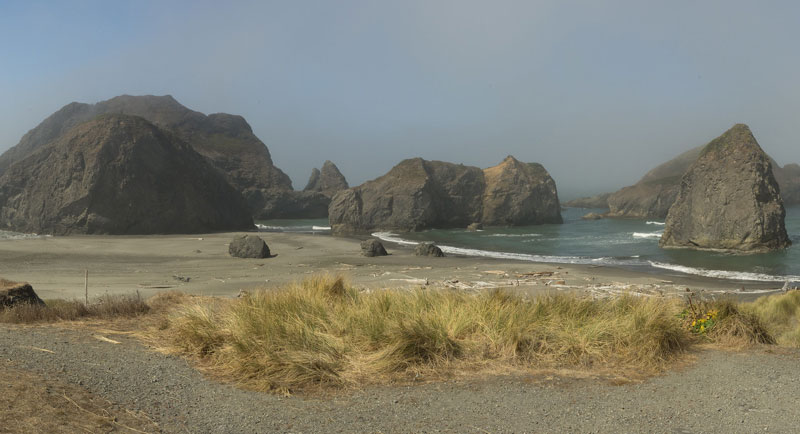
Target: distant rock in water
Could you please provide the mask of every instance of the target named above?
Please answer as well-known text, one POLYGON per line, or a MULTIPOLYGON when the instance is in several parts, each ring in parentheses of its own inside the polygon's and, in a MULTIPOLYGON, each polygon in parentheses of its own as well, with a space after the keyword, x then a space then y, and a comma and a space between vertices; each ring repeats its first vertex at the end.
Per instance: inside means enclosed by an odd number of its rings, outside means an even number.
POLYGON ((162 129, 170 131, 210 161, 212 165, 222 173, 230 184, 245 197, 252 215, 262 219, 279 218, 285 214, 284 204, 286 196, 294 196, 291 201, 297 205, 296 209, 315 209, 316 204, 300 204, 304 199, 315 201, 316 197, 294 193, 290 178, 274 165, 269 151, 263 142, 254 135, 250 126, 242 116, 221 113, 206 115, 183 106, 171 96, 138 96, 122 95, 96 104, 70 103, 50 116, 25 135, 17 145, 0 155, 0 176, 11 165, 64 134, 77 125, 89 121, 102 114, 122 114, 142 117, 162 129), (281 208, 269 208, 274 205, 281 208))
POLYGON ((800 204, 800 165, 794 163, 790 164, 787 164, 781 168, 774 160, 771 160, 774 175, 780 187, 782 197, 785 205, 796 205, 800 204))
POLYGON ((601 214, 591 212, 586 214, 581 217, 584 220, 599 220, 604 218, 605 217, 601 214))
POLYGON ((474 232, 478 231, 483 229, 483 224, 478 222, 473 222, 467 226, 467 231, 474 232))
POLYGON ((572 200, 562 203, 563 206, 577 208, 608 208, 608 199, 611 193, 604 193, 593 196, 580 198, 572 200))
POLYGON ((307 184, 303 191, 312 192, 318 192, 330 197, 338 192, 349 188, 348 183, 335 164, 328 160, 324 162, 321 170, 314 168, 307 184))
POLYGON ((791 244, 784 225, 785 211, 769 158, 760 147, 747 126, 743 124, 737 124, 704 147, 699 157, 682 177, 679 193, 666 218, 665 227, 659 246, 668 247, 746 252, 770 251, 785 248, 791 244))
POLYGON ((380 229, 406 231, 414 231, 430 228, 465 227, 473 223, 512 225, 561 222, 560 209, 554 183, 545 169, 537 164, 526 164, 509 157, 501 164, 485 171, 475 167, 438 161, 427 161, 420 158, 404 160, 383 176, 353 188, 339 192, 333 198, 328 212, 333 233, 357 233, 380 229))
POLYGON ((124 115, 103 115, 72 128, 49 143, 42 145, 8 167, 0 178, 0 226, 12 231, 57 234, 146 234, 193 233, 232 230, 245 230, 253 228, 252 219, 242 198, 217 170, 188 144, 169 131, 165 131, 140 117, 124 115))
POLYGON ((543 166, 537 163, 522 163, 510 155, 498 165, 483 170, 486 187, 483 194, 483 208, 481 222, 486 225, 511 225, 557 223, 562 223, 561 210, 555 183, 543 166))

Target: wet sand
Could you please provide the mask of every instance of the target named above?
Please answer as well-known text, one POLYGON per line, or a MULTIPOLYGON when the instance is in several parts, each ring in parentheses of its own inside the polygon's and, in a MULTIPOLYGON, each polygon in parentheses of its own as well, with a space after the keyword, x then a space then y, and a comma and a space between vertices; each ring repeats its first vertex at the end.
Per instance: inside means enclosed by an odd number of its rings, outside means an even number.
POLYGON ((615 268, 578 265, 548 264, 486 258, 452 256, 443 258, 416 257, 409 247, 384 243, 391 256, 368 258, 360 255, 359 240, 323 235, 280 233, 259 233, 268 244, 274 256, 266 259, 239 259, 228 256, 228 244, 236 233, 198 235, 120 236, 76 236, 10 240, 0 240, 0 278, 29 282, 42 298, 84 298, 84 270, 89 270, 89 296, 138 292, 146 297, 158 291, 174 289, 197 294, 220 296, 236 296, 241 289, 271 288, 319 273, 341 274, 359 288, 451 287, 467 291, 504 287, 532 293, 547 291, 584 291, 600 296, 629 292, 648 295, 682 294, 687 288, 709 294, 730 293, 741 299, 750 299, 781 288, 781 283, 737 282, 678 274, 654 274, 615 268))

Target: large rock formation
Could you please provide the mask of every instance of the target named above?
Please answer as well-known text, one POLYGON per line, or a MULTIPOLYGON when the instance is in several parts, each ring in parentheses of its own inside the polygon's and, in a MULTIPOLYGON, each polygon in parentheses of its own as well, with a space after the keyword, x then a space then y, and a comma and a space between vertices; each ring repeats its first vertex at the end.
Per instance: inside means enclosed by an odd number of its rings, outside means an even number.
POLYGON ((83 233, 92 234, 131 234, 192 233, 229 230, 245 230, 253 228, 252 219, 242 198, 218 171, 189 145, 171 132, 163 130, 140 117, 124 115, 102 115, 60 134, 52 142, 36 146, 28 155, 8 166, 0 178, 0 226, 14 231, 59 234, 83 233))
MULTIPOLYGON (((700 146, 685 152, 673 159, 654 168, 635 184, 631 186, 625 187, 616 192, 602 194, 591 197, 565 202, 564 206, 591 208, 609 208, 608 217, 650 219, 664 219, 669 209, 677 197, 680 186, 680 178, 697 159, 704 147, 700 146)), ((782 168, 775 161, 770 158, 775 178, 779 185, 782 197, 786 205, 795 205, 800 204, 800 167, 796 164, 788 164, 782 168)))
POLYGON ((307 184, 303 191, 310 192, 318 192, 330 197, 342 190, 348 189, 349 186, 345 178, 341 173, 336 165, 327 159, 323 165, 321 170, 314 168, 307 184))
POLYGON ((527 165, 509 157, 501 164, 486 171, 473 167, 438 161, 427 161, 420 158, 405 160, 393 168, 385 175, 360 186, 339 192, 332 200, 328 211, 333 233, 356 233, 377 229, 413 231, 429 228, 465 227, 474 222, 509 225, 561 223, 560 209, 554 183, 547 172, 539 165, 527 165))
POLYGON ((25 304, 44 306, 45 304, 43 300, 37 295, 29 283, 19 282, 13 282, 0 278, 0 310, 9 307, 17 306, 25 304))
POLYGON ((319 200, 314 196, 309 196, 293 191, 289 177, 274 165, 267 147, 254 134, 245 119, 240 116, 221 113, 206 115, 189 109, 179 103, 171 96, 134 96, 124 95, 94 104, 70 103, 46 119, 22 138, 19 143, 0 156, 0 174, 7 170, 10 165, 64 134, 72 128, 101 114, 124 114, 142 117, 159 127, 172 132, 209 160, 246 199, 253 215, 258 218, 278 218, 298 211, 283 208, 289 196, 298 209, 319 207, 319 204, 302 204, 304 200, 319 200))
POLYGON ((499 165, 483 170, 486 186, 483 196, 483 208, 481 222, 487 225, 508 225, 558 223, 563 222, 560 212, 560 206, 555 183, 543 166, 537 163, 522 163, 510 155, 499 165))
POLYGON ((660 241, 661 247, 669 247, 751 252, 775 250, 787 247, 790 243, 784 224, 785 212, 778 185, 773 174, 769 157, 762 150, 746 125, 737 124, 704 147, 700 155, 681 178, 679 195, 667 214, 664 233, 660 241))

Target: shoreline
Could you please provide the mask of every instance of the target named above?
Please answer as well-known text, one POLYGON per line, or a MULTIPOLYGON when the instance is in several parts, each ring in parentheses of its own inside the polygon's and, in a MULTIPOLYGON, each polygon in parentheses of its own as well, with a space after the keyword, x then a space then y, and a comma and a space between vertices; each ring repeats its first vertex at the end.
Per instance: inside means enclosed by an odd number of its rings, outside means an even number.
POLYGON ((451 255, 444 258, 414 257, 413 247, 384 242, 391 256, 368 258, 360 255, 359 237, 343 237, 314 234, 267 232, 258 233, 268 244, 274 257, 263 259, 239 259, 228 256, 228 243, 238 232, 212 234, 124 236, 88 235, 0 240, 0 278, 29 282, 42 298, 84 298, 84 271, 89 270, 89 296, 139 292, 144 296, 167 290, 178 290, 193 294, 234 297, 242 290, 277 287, 320 273, 341 274, 361 289, 428 287, 446 287, 469 291, 497 288, 508 288, 532 294, 565 291, 582 291, 599 297, 629 292, 642 295, 679 295, 687 289, 711 295, 730 295, 744 301, 779 291, 784 284, 778 282, 736 281, 675 273, 651 273, 614 267, 577 264, 555 264, 506 259, 451 255))

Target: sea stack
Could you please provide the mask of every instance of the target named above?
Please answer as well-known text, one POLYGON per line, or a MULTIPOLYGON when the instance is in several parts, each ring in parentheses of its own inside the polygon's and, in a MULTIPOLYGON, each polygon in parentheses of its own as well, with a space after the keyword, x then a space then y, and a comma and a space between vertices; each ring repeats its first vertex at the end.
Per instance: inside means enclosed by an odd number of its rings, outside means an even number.
POLYGON ((0 226, 13 231, 55 234, 148 234, 191 233, 253 229, 253 222, 244 200, 212 164, 176 135, 138 116, 105 114, 71 128, 50 142, 42 144, 26 156, 10 164, 0 178, 0 226))
POLYGON ((333 162, 326 160, 320 169, 314 168, 307 184, 303 191, 310 192, 318 192, 330 197, 334 196, 337 192, 350 188, 345 178, 333 162))
POLYGON ((699 156, 682 177, 678 197, 668 212, 664 233, 659 243, 661 247, 738 252, 762 252, 781 249, 791 244, 784 226, 785 211, 779 188, 773 173, 769 157, 763 152, 747 125, 737 124, 704 147, 699 156))
POLYGON ((523 163, 511 156, 507 156, 499 165, 483 170, 486 186, 483 197, 482 223, 488 225, 508 225, 562 223, 561 209, 554 180, 540 163, 523 163))
POLYGON ((329 207, 329 217, 333 234, 369 232, 376 229, 406 231, 415 231, 430 228, 443 228, 464 227, 476 223, 491 225, 511 225, 561 223, 560 207, 554 181, 540 164, 522 163, 509 156, 499 165, 485 170, 475 167, 439 161, 429 161, 418 158, 404 160, 381 177, 356 187, 341 191, 334 196, 329 207))

